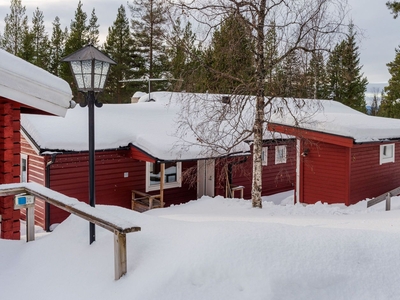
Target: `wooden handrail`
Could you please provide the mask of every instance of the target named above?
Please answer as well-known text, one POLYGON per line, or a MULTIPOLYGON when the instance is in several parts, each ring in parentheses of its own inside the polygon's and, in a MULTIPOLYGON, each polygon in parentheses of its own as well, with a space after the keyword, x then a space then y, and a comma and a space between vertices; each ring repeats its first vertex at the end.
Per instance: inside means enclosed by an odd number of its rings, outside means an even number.
POLYGON ((394 189, 379 196, 367 201, 367 208, 386 200, 386 210, 390 210, 390 199, 392 196, 396 196, 400 194, 400 187, 398 187, 394 189))
POLYGON ((119 217, 98 209, 76 199, 69 197, 57 192, 35 183, 18 183, 14 184, 6 184, 0 185, 0 196, 5 196, 21 194, 23 193, 35 196, 57 207, 82 218, 114 233, 115 280, 117 280, 124 275, 127 271, 126 246, 126 233, 140 231, 141 227, 136 226, 129 221, 122 219, 119 217))

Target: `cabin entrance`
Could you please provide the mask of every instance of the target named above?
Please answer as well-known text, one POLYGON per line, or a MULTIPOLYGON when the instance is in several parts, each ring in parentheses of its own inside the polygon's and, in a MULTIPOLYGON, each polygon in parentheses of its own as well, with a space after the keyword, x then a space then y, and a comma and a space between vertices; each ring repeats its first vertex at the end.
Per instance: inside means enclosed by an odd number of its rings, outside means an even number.
POLYGON ((206 196, 214 197, 215 193, 215 161, 213 160, 198 160, 197 165, 197 197, 200 198, 205 195, 206 196))

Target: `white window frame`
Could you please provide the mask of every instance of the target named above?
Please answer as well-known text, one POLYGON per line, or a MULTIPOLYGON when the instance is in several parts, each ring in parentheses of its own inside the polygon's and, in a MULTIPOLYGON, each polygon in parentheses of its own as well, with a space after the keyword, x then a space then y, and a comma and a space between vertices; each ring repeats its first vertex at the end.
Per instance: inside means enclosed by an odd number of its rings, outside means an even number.
POLYGON ((275 146, 275 164, 279 164, 286 163, 287 161, 287 150, 286 145, 282 145, 278 146, 275 146))
POLYGON ((380 165, 387 163, 394 162, 395 162, 395 145, 394 143, 392 144, 388 144, 380 145, 380 165))
MULTIPOLYGON (((182 164, 181 162, 177 162, 176 164, 177 170, 176 169, 177 175, 177 180, 174 182, 168 182, 164 183, 164 189, 176 188, 182 186, 181 179, 182 168, 182 164)), ((145 180, 146 188, 146 192, 160 190, 160 184, 155 184, 151 185, 150 182, 150 168, 151 164, 150 162, 146 162, 146 182, 145 180)))
POLYGON ((28 182, 28 155, 24 154, 21 154, 20 157, 20 182, 28 182), (23 175, 24 174, 23 169, 23 162, 25 159, 25 165, 26 169, 25 174, 25 179, 23 175))
POLYGON ((267 166, 268 164, 268 147, 262 147, 262 164, 263 166, 267 166))

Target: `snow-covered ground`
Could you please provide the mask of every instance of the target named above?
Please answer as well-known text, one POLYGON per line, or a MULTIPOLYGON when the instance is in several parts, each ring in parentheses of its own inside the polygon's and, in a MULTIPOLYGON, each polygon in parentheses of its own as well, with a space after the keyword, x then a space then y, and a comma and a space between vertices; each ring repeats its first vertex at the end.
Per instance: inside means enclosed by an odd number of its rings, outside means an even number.
POLYGON ((96 243, 89 245, 88 223, 74 216, 69 217, 50 234, 39 233, 35 242, 0 240, 0 299, 62 300, 157 299, 169 300, 224 299, 280 299, 331 300, 344 299, 400 299, 400 197, 392 198, 392 211, 385 212, 383 203, 367 209, 365 200, 351 207, 319 204, 306 206, 289 204, 293 196, 291 192, 264 198, 263 209, 252 208, 250 201, 207 197, 181 205, 163 209, 158 209, 142 214, 116 207, 98 206, 102 210, 112 211, 142 227, 142 232, 127 234, 128 264, 128 274, 118 281, 114 281, 113 249, 113 234, 96 226, 96 243))

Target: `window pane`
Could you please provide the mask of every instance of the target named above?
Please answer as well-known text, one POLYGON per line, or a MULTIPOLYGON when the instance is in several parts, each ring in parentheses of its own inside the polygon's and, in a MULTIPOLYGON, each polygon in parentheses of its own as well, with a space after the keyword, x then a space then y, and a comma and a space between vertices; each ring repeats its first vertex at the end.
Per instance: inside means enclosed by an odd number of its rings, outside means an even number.
MULTIPOLYGON (((175 163, 165 163, 165 167, 164 182, 165 183, 177 182, 177 164, 175 163)), ((150 163, 150 185, 159 185, 160 183, 161 169, 161 165, 158 163, 150 163)))

